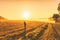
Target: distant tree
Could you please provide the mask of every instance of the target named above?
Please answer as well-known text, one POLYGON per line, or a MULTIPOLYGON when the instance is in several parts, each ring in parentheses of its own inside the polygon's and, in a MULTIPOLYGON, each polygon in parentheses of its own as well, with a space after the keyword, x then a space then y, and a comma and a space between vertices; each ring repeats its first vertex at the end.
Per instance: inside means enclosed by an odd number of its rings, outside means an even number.
POLYGON ((0 20, 9 20, 5 18, 1 16, 0 16, 0 20))
POLYGON ((55 21, 56 23, 57 19, 58 17, 59 19, 60 15, 58 14, 53 14, 53 17, 52 17, 55 21))
POLYGON ((59 15, 60 13, 60 2, 58 5, 57 11, 58 9, 59 15))

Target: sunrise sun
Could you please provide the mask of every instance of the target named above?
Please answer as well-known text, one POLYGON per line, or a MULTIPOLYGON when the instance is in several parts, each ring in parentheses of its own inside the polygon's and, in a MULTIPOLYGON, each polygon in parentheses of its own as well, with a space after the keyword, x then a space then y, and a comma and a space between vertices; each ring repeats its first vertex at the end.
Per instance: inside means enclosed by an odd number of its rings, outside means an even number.
POLYGON ((30 13, 28 12, 23 12, 22 15, 24 19, 29 19, 30 17, 30 13))

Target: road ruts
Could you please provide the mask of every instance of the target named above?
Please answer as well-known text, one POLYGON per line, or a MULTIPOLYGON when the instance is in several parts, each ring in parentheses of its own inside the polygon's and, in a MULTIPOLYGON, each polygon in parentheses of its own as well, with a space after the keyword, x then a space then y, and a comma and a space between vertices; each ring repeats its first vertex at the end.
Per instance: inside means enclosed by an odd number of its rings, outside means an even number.
POLYGON ((56 33, 53 28, 52 24, 50 22, 48 27, 49 31, 47 32, 48 36, 47 34, 47 39, 45 40, 57 40, 56 36, 55 38, 56 33))
MULTIPOLYGON (((58 24, 53 24, 49 23, 47 24, 43 27, 40 27, 43 29, 39 30, 39 31, 37 35, 38 36, 36 36, 32 39, 30 40, 60 40, 60 36, 59 35, 60 33, 57 32, 59 31, 57 27, 58 26, 53 26, 58 24), (57 29, 56 30, 56 28, 57 28, 57 29)), ((60 25, 60 24, 59 23, 59 25, 60 25)))
MULTIPOLYGON (((60 33, 59 32, 60 32, 59 30, 60 30, 60 24, 57 25, 57 24, 51 24, 51 23, 47 23, 46 25, 44 24, 44 26, 41 25, 31 29, 33 29, 27 30, 27 33, 32 32, 32 31, 35 31, 36 29, 41 28, 41 30, 40 29, 38 33, 36 32, 37 33, 35 37, 35 34, 32 34, 31 39, 30 40, 60 40, 60 35, 59 35, 60 33), (34 37, 32 38, 33 35, 34 37), (59 25, 59 26, 58 26, 59 25)), ((16 35, 11 36, 9 35, 7 36, 9 39, 6 40, 18 40, 20 38, 24 36, 23 34, 25 33, 22 31, 22 32, 19 32, 20 30, 17 31, 17 32, 14 32, 14 33, 17 33, 18 32, 18 34, 16 35)), ((34 33, 34 32, 33 32, 34 33)), ((4 40, 4 39, 3 39, 4 40)))
POLYGON ((32 40, 42 40, 42 38, 41 38, 44 34, 48 27, 48 24, 45 24, 47 25, 43 25, 45 26, 40 28, 43 28, 38 32, 37 36, 34 36, 36 37, 32 40))
MULTIPOLYGON (((24 31, 21 32, 20 31, 14 32, 14 33, 7 34, 7 37, 6 38, 8 38, 7 40, 16 40, 24 36, 24 31), (17 33, 17 32, 19 32, 17 33)), ((37 29, 37 28, 39 28, 41 25, 34 28, 32 28, 26 31, 28 33, 31 32, 37 29)), ((43 25, 43 24, 42 24, 43 25)))
POLYGON ((49 23, 45 25, 46 30, 45 30, 43 35, 38 39, 40 40, 48 40, 48 37, 50 29, 49 27, 50 27, 49 23))
POLYGON ((53 24, 53 25, 50 23, 46 25, 49 25, 44 27, 47 27, 47 29, 43 30, 43 32, 40 31, 40 32, 35 39, 36 40, 60 40, 60 37, 58 31, 57 33, 58 29, 57 31, 55 27, 58 27, 56 26, 52 26, 57 24, 53 24))
POLYGON ((54 35, 56 39, 56 40, 60 40, 60 32, 59 34, 60 30, 59 32, 60 28, 60 24, 52 24, 52 27, 55 33, 55 35, 54 35))
POLYGON ((45 33, 47 34, 43 36, 42 39, 43 40, 60 40, 60 37, 58 31, 57 33, 58 29, 57 31, 55 27, 56 27, 58 26, 53 26, 57 24, 52 24, 50 23, 47 30, 45 31, 49 31, 45 33))

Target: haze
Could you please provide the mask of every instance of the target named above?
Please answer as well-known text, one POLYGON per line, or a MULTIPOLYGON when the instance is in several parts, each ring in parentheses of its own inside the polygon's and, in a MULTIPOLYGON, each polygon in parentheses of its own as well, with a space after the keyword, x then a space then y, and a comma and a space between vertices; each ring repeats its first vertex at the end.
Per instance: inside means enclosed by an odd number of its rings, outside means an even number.
POLYGON ((26 11, 29 12, 30 12, 31 17, 30 15, 30 17, 31 19, 36 18, 47 18, 51 17, 54 13, 58 13, 57 8, 58 4, 60 1, 58 0, 16 0, 18 1, 14 0, 10 0, 8 1, 2 0, 4 1, 0 1, 0 16, 2 16, 8 19, 13 20, 19 20, 24 19, 22 17, 22 13, 26 11))

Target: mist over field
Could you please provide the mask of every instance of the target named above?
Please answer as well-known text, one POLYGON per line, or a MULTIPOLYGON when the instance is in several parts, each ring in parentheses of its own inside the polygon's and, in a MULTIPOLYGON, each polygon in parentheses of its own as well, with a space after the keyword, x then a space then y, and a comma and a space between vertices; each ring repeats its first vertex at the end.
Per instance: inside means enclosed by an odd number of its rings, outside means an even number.
POLYGON ((0 40, 60 40, 60 23, 49 22, 45 21, 47 22, 41 21, 35 21, 31 20, 33 21, 25 20, 9 20, 3 17, 0 17, 0 40))

